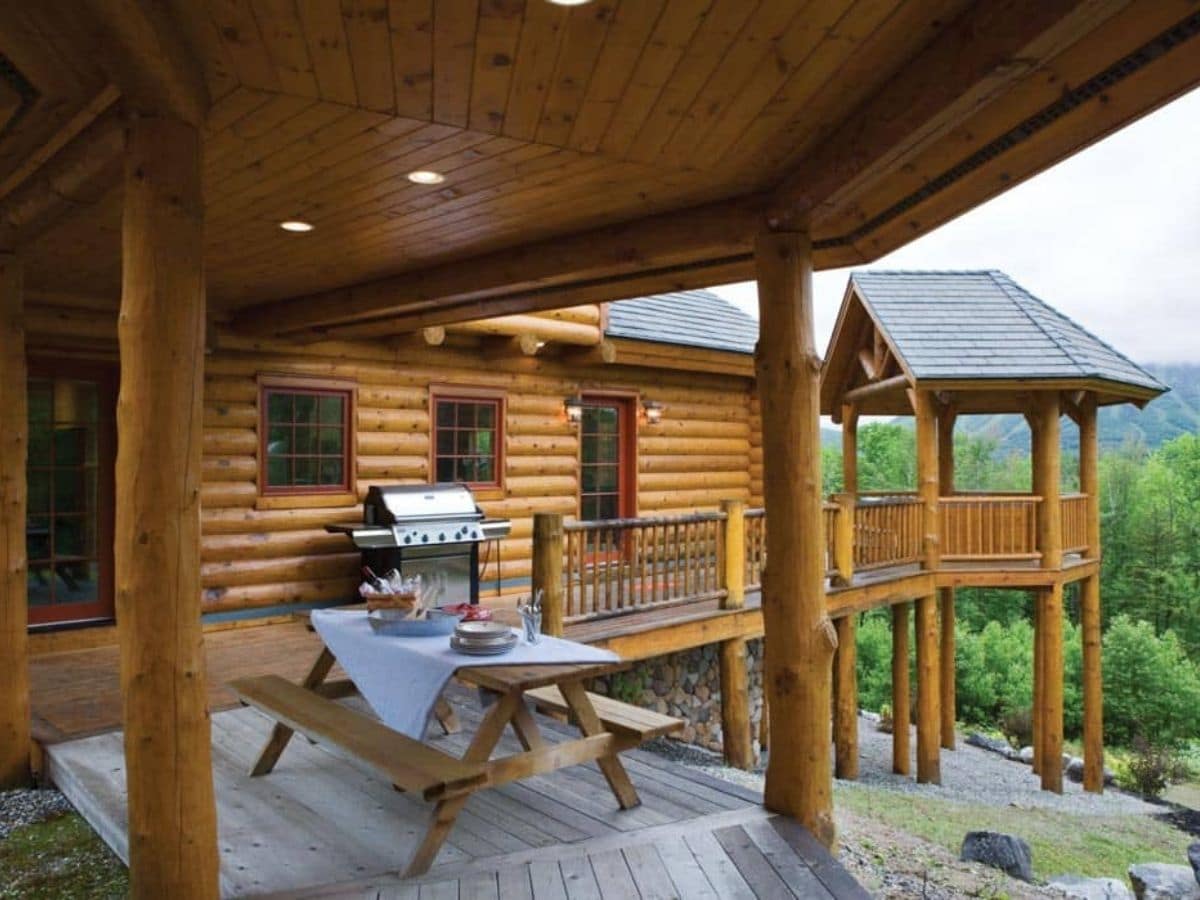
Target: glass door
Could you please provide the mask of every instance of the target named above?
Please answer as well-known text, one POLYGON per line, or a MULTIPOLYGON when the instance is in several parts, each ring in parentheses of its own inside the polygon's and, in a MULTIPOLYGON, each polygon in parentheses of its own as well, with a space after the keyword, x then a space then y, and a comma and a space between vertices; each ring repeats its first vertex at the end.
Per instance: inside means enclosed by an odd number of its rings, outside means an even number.
POLYGON ((602 520, 635 516, 636 477, 633 447, 634 436, 633 405, 632 399, 620 397, 583 397, 580 437, 580 519, 585 520, 602 520))
POLYGON ((78 377, 41 377, 36 369, 29 382, 29 424, 27 544, 29 621, 31 626, 113 618, 112 540, 113 478, 115 455, 115 391, 111 376, 80 372, 78 377))

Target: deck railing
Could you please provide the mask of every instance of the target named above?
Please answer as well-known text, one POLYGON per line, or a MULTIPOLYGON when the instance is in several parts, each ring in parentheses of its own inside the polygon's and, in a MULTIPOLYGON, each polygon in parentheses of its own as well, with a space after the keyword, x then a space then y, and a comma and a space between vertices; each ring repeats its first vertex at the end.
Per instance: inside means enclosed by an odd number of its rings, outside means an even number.
POLYGON ((910 564, 919 560, 922 546, 922 505, 914 493, 889 492, 874 494, 859 494, 855 505, 854 550, 854 571, 863 571, 889 566, 910 564))
POLYGON ((1082 553, 1088 549, 1087 525, 1087 495, 1080 493, 1063 494, 1061 498, 1063 542, 1064 552, 1069 553, 1082 553))
POLYGON ((763 572, 766 560, 766 525, 765 508, 750 508, 745 511, 744 539, 745 543, 745 586, 748 590, 761 588, 763 572))
POLYGON ((574 623, 633 612, 721 598, 725 594, 719 581, 724 550, 724 513, 698 513, 684 516, 575 522, 564 525, 563 622, 574 623))
POLYGON ((1037 509, 1042 499, 1036 495, 995 494, 991 495, 965 494, 940 498, 941 558, 947 561, 977 561, 1037 559, 1041 556, 1037 544, 1037 509))

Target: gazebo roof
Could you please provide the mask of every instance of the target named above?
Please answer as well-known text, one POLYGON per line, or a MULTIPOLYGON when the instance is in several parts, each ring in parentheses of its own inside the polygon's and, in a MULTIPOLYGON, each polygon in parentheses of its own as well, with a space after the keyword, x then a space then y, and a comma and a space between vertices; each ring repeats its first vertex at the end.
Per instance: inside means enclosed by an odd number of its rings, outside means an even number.
MULTIPOLYGON (((905 388, 918 386, 962 392, 1019 393, 1034 389, 1094 389, 1104 403, 1144 402, 1169 388, 1112 347, 996 269, 968 271, 863 271, 852 273, 828 352, 822 400, 823 410, 831 413, 848 391, 886 380, 894 369, 892 398, 882 387, 876 400, 888 413, 905 388), (870 373, 862 355, 870 340, 870 359, 879 363, 870 373)), ((990 410, 1003 401, 993 395, 986 404, 990 410)))

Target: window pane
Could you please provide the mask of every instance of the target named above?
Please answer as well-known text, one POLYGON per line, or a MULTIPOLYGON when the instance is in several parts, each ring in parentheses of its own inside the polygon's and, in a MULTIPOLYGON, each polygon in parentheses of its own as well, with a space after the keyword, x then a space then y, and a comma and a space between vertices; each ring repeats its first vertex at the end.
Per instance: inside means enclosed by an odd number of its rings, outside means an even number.
POLYGON ((345 400, 342 396, 321 396, 319 403, 319 420, 322 424, 333 425, 342 425, 344 422, 345 400))
POLYGON ((466 455, 473 452, 473 433, 470 431, 463 430, 455 432, 456 436, 455 443, 456 452, 461 455, 466 455))
POLYGON ((597 519, 596 511, 597 507, 597 499, 593 496, 584 496, 581 500, 581 518, 586 521, 597 519))
POLYGON ((313 486, 318 484, 318 461, 314 458, 297 457, 293 459, 294 484, 298 486, 313 486))
POLYGON ((437 404, 437 426, 452 427, 455 422, 455 403, 448 401, 439 401, 437 404))
POLYGON ((320 483, 324 486, 334 486, 344 484, 343 471, 343 461, 339 458, 337 459, 322 459, 320 462, 320 483))
POLYGON ((495 425, 497 403, 489 403, 478 407, 477 424, 482 427, 493 428, 495 425))
POLYGON ((476 408, 475 404, 467 403, 458 403, 457 423, 457 427, 462 428, 473 428, 476 421, 476 416, 475 412, 476 408))
POLYGON ((55 431, 54 440, 54 449, 55 461, 56 465, 79 465, 83 463, 86 457, 87 434, 84 428, 58 426, 55 431))
POLYGON ((456 480, 470 483, 477 481, 476 474, 476 462, 475 458, 469 457, 457 459, 456 474, 456 480))
POLYGON ((293 395, 285 393, 271 392, 268 396, 268 421, 273 423, 280 422, 290 423, 293 419, 293 395))
POLYGON ((268 436, 267 449, 268 455, 274 455, 289 454, 294 452, 292 441, 292 426, 271 426, 268 430, 268 436))
POLYGON ((319 452, 323 455, 335 454, 341 456, 343 448, 343 430, 340 428, 331 428, 328 427, 320 429, 319 448, 319 452))
POLYGON ((29 516, 27 523, 26 531, 27 549, 27 557, 31 561, 48 559, 51 555, 50 532, 49 519, 41 516, 29 516))
POLYGON ((591 465, 586 465, 581 468, 581 491, 590 493, 595 491, 597 486, 596 467, 591 465))
POLYGON ((436 470, 436 479, 438 483, 455 481, 455 460, 452 458, 438 458, 436 470))
POLYGON ((57 556, 80 556, 85 555, 85 548, 82 524, 82 519, 75 517, 60 517, 55 518, 54 529, 54 551, 57 556))
POLYGON ((475 431, 473 452, 482 455, 491 455, 493 451, 493 432, 489 430, 475 431))
POLYGON ((442 456, 454 454, 455 432, 451 430, 439 430, 437 437, 437 453, 442 456))
POLYGON ((54 509, 59 512, 83 512, 86 508, 83 486, 82 471, 75 469, 57 469, 54 473, 54 509))
POLYGON ((28 410, 30 422, 47 422, 51 420, 53 415, 53 387, 51 382, 43 380, 31 380, 29 383, 28 410))
POLYGON ((597 504, 597 517, 601 519, 614 519, 619 517, 619 508, 618 497, 615 495, 601 495, 596 498, 597 504))
POLYGON ((51 477, 49 469, 37 469, 29 472, 28 479, 28 514, 48 513, 50 509, 51 489, 51 477))
POLYGON ((314 427, 296 425, 294 432, 294 443, 293 452, 300 454, 318 454, 318 429, 314 427))
POLYGON ((48 422, 32 422, 30 426, 28 457, 28 464, 48 465, 51 463, 52 442, 53 432, 48 422))
POLYGON ((497 482, 494 461, 492 457, 478 459, 476 478, 479 483, 493 484, 497 482))
POLYGON ((295 421, 298 423, 315 424, 317 420, 317 413, 318 397, 311 394, 295 394, 294 399, 295 421))
POLYGON ((595 471, 596 475, 596 490, 603 492, 616 492, 618 488, 618 481, 617 466, 604 466, 596 467, 595 471))
POLYGON ((290 458, 276 458, 268 460, 267 473, 267 480, 268 486, 277 487, 287 486, 291 483, 290 468, 290 458))

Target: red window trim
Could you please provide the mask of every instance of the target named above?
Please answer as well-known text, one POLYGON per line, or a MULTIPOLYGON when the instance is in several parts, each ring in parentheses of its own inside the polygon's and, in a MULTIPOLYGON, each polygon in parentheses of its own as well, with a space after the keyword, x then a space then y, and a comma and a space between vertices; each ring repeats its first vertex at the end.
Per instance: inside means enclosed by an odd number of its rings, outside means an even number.
POLYGON ((453 402, 476 403, 483 401, 495 402, 497 408, 494 453, 494 470, 497 478, 491 482, 466 482, 474 490, 501 493, 505 490, 505 453, 507 400, 505 391, 495 389, 466 387, 451 385, 431 385, 429 403, 430 439, 428 480, 431 484, 437 482, 437 465, 439 457, 437 446, 438 429, 437 418, 437 403, 442 402, 453 402))
POLYGON ((353 493, 356 480, 356 427, 357 385, 352 381, 332 379, 319 379, 282 375, 259 375, 258 380, 258 494, 260 498, 339 495, 353 493), (267 476, 269 459, 267 449, 268 425, 268 398, 271 393, 287 393, 326 396, 340 395, 345 397, 342 426, 345 438, 343 445, 343 481, 337 485, 305 485, 269 486, 267 476))

